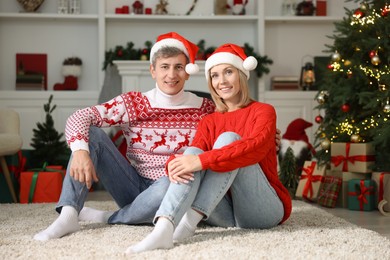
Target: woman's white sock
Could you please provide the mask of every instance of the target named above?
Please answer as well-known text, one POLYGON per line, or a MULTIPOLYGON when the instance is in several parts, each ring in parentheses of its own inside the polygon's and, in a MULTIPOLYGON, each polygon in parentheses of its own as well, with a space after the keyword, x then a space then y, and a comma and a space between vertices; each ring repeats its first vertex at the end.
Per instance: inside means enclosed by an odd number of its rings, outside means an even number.
POLYGON ((173 237, 174 226, 172 222, 166 218, 160 217, 157 222, 152 232, 143 239, 142 241, 135 245, 130 247, 126 250, 126 254, 130 254, 142 252, 157 249, 168 249, 173 247, 173 241, 172 237, 173 237))
POLYGON ((195 233, 198 223, 202 220, 204 216, 191 208, 185 214, 176 229, 173 235, 173 241, 176 242, 180 242, 187 238, 192 237, 195 233))

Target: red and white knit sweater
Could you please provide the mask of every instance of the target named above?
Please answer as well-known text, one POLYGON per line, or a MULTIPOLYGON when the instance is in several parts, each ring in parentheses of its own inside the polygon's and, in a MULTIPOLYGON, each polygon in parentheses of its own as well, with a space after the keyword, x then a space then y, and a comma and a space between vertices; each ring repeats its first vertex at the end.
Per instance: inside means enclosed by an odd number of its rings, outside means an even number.
POLYGON ((105 103, 76 111, 67 120, 65 131, 66 140, 72 151, 81 150, 88 150, 89 132, 90 126, 105 127, 120 126, 127 141, 127 151, 126 156, 141 176, 155 180, 165 175, 165 163, 172 154, 182 152, 191 143, 194 136, 200 119, 214 111, 215 107, 212 101, 195 95, 189 92, 182 91, 174 96, 166 95, 157 88, 144 93, 136 92, 130 92, 122 94, 105 103))

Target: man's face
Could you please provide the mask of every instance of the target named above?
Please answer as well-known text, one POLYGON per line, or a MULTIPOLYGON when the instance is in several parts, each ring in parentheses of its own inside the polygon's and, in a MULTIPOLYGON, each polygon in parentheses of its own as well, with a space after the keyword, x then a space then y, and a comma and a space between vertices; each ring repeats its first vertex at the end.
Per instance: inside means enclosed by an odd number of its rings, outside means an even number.
POLYGON ((156 63, 155 69, 152 64, 150 67, 150 71, 153 79, 155 79, 160 90, 166 94, 170 95, 174 95, 181 91, 184 87, 185 81, 189 78, 189 74, 185 73, 185 67, 187 63, 186 57, 183 53, 179 55, 174 57, 164 58, 157 58, 156 63))

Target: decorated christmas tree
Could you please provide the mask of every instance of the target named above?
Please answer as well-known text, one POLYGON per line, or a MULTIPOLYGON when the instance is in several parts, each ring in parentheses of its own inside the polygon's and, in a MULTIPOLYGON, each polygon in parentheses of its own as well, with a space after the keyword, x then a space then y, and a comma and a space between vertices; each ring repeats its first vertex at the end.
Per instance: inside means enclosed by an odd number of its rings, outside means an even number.
POLYGON ((375 171, 390 171, 390 55, 390 5, 388 0, 367 0, 363 2, 354 0, 357 4, 356 10, 346 10, 346 15, 341 22, 336 22, 333 36, 329 36, 334 40, 333 45, 327 45, 327 51, 330 55, 331 62, 323 80, 319 85, 319 90, 316 97, 318 104, 319 115, 315 118, 319 126, 316 136, 315 146, 318 151, 317 156, 320 162, 329 162, 331 158, 329 150, 333 142, 373 143, 376 151, 375 171))
POLYGON ((61 140, 63 136, 63 133, 59 133, 54 126, 54 122, 53 118, 51 114, 55 109, 57 105, 51 106, 53 95, 50 95, 48 103, 43 106, 46 113, 46 119, 44 123, 37 122, 37 129, 33 129, 34 134, 31 145, 35 150, 32 151, 33 164, 35 167, 39 167, 46 163, 49 165, 59 165, 66 166, 66 162, 68 161, 70 152, 67 146, 65 141, 61 140))

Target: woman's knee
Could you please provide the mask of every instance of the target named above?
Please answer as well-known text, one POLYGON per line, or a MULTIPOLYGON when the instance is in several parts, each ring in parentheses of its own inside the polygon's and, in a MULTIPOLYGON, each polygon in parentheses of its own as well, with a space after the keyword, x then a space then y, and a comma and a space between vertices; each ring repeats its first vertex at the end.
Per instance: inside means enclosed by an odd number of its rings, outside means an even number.
POLYGON ((196 147, 189 147, 185 150, 184 155, 198 155, 204 152, 204 151, 196 147))
POLYGON ((234 132, 224 132, 218 137, 215 143, 213 148, 220 148, 224 146, 232 143, 236 141, 241 139, 241 136, 234 132))

